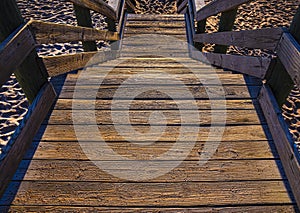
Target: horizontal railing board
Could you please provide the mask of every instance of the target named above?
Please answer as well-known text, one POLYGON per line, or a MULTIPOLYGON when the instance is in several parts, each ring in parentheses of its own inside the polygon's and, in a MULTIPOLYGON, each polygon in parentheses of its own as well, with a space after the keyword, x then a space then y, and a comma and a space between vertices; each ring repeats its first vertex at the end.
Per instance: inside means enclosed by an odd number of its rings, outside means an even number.
POLYGON ((39 93, 30 107, 27 113, 13 135, 7 146, 4 147, 0 163, 0 179, 1 183, 0 188, 0 194, 2 194, 10 180, 17 168, 19 163, 23 157, 23 156, 30 145, 42 122, 43 121, 55 100, 56 94, 51 84, 52 83, 46 83, 39 93))
POLYGON ((204 55, 202 55, 197 51, 193 51, 191 56, 195 59, 207 61, 213 65, 227 69, 228 69, 252 76, 257 77, 263 80, 269 68, 272 59, 260 57, 247 56, 235 55, 224 54, 212 53, 201 53, 204 55))
POLYGON ((284 31, 282 28, 268 28, 264 29, 252 30, 234 31, 226 32, 221 32, 205 34, 194 34, 194 42, 209 43, 213 44, 226 45, 230 45, 242 47, 264 49, 275 50, 280 39, 284 31))
POLYGON ((238 7, 238 6, 248 2, 252 0, 215 0, 205 6, 204 7, 197 11, 196 19, 197 21, 201 21, 211 16, 218 14, 218 13, 227 11, 234 8, 238 7))
POLYGON ((100 63, 105 61, 114 59, 117 57, 118 53, 113 51, 103 51, 101 52, 87 52, 74 54, 64 55, 54 56, 42 57, 42 59, 45 65, 47 70, 50 77, 56 76, 70 71, 75 70, 82 68, 88 64, 93 64, 93 59, 95 64, 96 63, 100 63))
POLYGON ((38 43, 42 44, 45 43, 59 43, 77 41, 83 41, 106 40, 115 41, 119 40, 118 33, 105 30, 100 30, 87 27, 74 26, 65 24, 59 24, 55 23, 47 22, 32 20, 30 24, 32 30, 38 43))
POLYGON ((111 19, 116 21, 117 19, 117 11, 115 11, 115 9, 105 2, 101 0, 67 0, 79 6, 92 10, 101 14, 111 19))
POLYGON ((0 86, 6 83, 6 82, 14 71, 17 69, 36 46, 36 44, 33 36, 29 29, 27 24, 26 23, 23 27, 19 28, 12 33, 7 39, 0 44, 0 86))
POLYGON ((290 33, 284 33, 278 45, 277 51, 277 55, 284 66, 286 70, 289 74, 291 78, 297 86, 299 89, 300 87, 300 46, 290 33))
POLYGON ((298 151, 292 147, 294 143, 292 137, 284 120, 281 114, 281 110, 278 106, 274 96, 273 96, 272 92, 268 86, 264 86, 260 92, 259 101, 267 122, 275 144, 282 162, 285 172, 287 176, 293 192, 296 201, 299 206, 300 204, 300 167, 299 162, 296 155, 299 155, 298 151))

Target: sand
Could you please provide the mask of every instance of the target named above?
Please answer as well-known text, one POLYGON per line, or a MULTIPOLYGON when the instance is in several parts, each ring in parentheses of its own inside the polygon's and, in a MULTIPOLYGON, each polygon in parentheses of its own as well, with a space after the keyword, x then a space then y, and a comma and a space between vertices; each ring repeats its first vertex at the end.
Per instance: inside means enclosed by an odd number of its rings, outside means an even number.
MULTIPOLYGON (((296 10, 299 3, 298 0, 262 0, 249 3, 240 7, 234 28, 234 30, 257 29, 265 27, 288 27, 296 10)), ((12 76, 5 86, 0 89, 0 149, 5 146, 22 118, 27 111, 28 103, 23 93, 14 76, 12 76)), ((76 25, 76 19, 73 13, 73 8, 72 4, 64 0, 17 0, 18 5, 24 18, 29 20, 31 18, 39 20, 76 25)), ((296 88, 291 93, 286 103, 283 107, 283 115, 300 150, 300 94, 296 88)), ((137 13, 154 13, 152 14, 163 13, 172 14, 176 13, 176 8, 175 1, 169 0, 140 0, 137 4, 137 13)), ((53 44, 42 45, 38 50, 38 55, 56 55, 80 52, 84 51, 80 42, 71 42, 73 43, 53 44)), ((230 47, 230 52, 237 54, 243 54, 269 57, 273 57, 271 52, 254 49, 245 49, 234 47, 230 47)), ((101 29, 105 29, 107 25, 103 16, 92 13, 94 27, 101 29)), ((217 30, 218 16, 208 18, 207 32, 212 32, 217 30)), ((99 49, 110 46, 105 42, 101 41, 97 43, 99 49)), ((208 51, 213 49, 213 45, 209 45, 204 48, 208 51)), ((205 0, 206 4, 212 0, 205 0)))

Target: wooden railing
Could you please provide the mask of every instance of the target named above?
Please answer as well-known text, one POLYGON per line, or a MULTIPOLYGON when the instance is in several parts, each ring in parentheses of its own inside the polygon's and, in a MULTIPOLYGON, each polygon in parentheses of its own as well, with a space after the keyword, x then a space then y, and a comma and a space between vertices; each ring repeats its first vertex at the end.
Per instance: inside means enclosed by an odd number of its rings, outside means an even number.
POLYGON ((195 9, 196 2, 192 0, 178 0, 178 12, 185 13, 189 43, 200 51, 193 51, 192 47, 190 53, 193 58, 199 60, 207 59, 211 64, 221 68, 225 68, 262 79, 263 85, 258 99, 272 135, 283 165, 286 174, 288 178, 298 206, 300 206, 300 178, 299 153, 293 140, 286 124, 281 114, 281 107, 294 85, 300 87, 300 6, 289 29, 283 28, 269 28, 253 30, 232 31, 237 12, 238 7, 243 4, 249 2, 249 0, 215 0, 199 9, 195 9), (245 48, 254 48, 268 50, 272 51, 276 58, 271 60, 267 58, 244 55, 238 55, 228 54, 227 51, 229 45, 245 48), (206 33, 205 27, 208 18, 221 13, 218 32, 212 33, 206 33), (214 52, 201 52, 205 43, 214 44, 214 52))
POLYGON ((89 60, 97 53, 97 63, 113 59, 118 57, 119 45, 111 45, 111 51, 105 51, 97 52, 95 40, 118 41, 122 35, 125 17, 125 0, 111 0, 107 3, 101 0, 69 0, 74 3, 77 20, 79 26, 52 23, 33 20, 25 23, 17 7, 15 0, 1 0, 0 6, 0 86, 6 83, 12 73, 14 73, 28 100, 31 104, 26 115, 5 147, 4 147, 0 156, 0 194, 2 194, 15 171, 25 152, 32 141, 42 122, 50 109, 56 98, 56 94, 54 88, 47 78, 84 67, 89 60), (38 57, 36 50, 37 44, 64 42, 70 42, 72 41, 82 41, 85 52, 75 54, 55 56, 38 57), (97 12, 105 16, 108 24, 108 30, 103 30, 93 29, 91 21, 90 10, 97 12))

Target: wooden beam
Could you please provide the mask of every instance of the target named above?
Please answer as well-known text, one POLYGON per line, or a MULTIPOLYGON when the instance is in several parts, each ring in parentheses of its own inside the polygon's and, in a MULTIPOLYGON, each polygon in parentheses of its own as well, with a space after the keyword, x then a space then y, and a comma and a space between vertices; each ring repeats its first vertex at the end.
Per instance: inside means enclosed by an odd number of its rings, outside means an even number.
MULTIPOLYGON (((78 25, 84 27, 94 28, 93 27, 92 21, 91 17, 90 10, 84 7, 74 4, 74 9, 78 25)), ((88 52, 91 51, 97 51, 96 41, 85 41, 81 44, 83 44, 83 47, 84 51, 88 52)))
POLYGON ((101 14, 115 21, 117 21, 117 15, 115 10, 108 4, 101 0, 67 0, 70 1, 76 5, 80 6, 87 9, 92 10, 101 14))
MULTIPOLYGON (((220 32, 231 31, 233 28, 237 13, 238 7, 236 7, 226 11, 222 12, 220 19, 218 32, 220 32)), ((214 51, 215 53, 219 53, 226 54, 228 47, 227 45, 215 45, 214 47, 214 51)))
POLYGON ((264 49, 275 50, 280 39, 282 34, 283 34, 284 30, 283 28, 264 28, 266 29, 250 30, 235 31, 227 32, 221 32, 205 34, 195 34, 194 38, 194 42, 207 43, 225 45, 230 45, 242 47, 264 49))
POLYGON ((192 58, 205 62, 206 61, 215 66, 220 67, 231 70, 257 77, 263 80, 269 68, 271 61, 271 59, 260 57, 246 56, 234 55, 230 55, 214 53, 201 53, 198 51, 193 51, 192 54, 192 58))
MULTIPOLYGON (((267 83, 270 87, 271 88, 273 93, 276 98, 278 105, 281 106, 286 102, 286 99, 294 87, 294 82, 293 80, 285 68, 283 64, 280 59, 277 59, 275 65, 268 75, 267 79, 267 83)), ((298 9, 289 29, 290 32, 293 37, 296 38, 300 39, 300 36, 297 34, 300 30, 300 7, 299 5, 298 9)))
POLYGON ((19 164, 30 145, 35 135, 38 131, 41 124, 48 113, 50 109, 56 98, 56 94, 54 88, 53 90, 52 84, 47 82, 42 88, 39 92, 32 104, 29 108, 27 113, 22 121, 15 131, 11 139, 2 151, 3 151, 0 161, 0 196, 4 192, 6 187, 17 169, 19 164))
MULTIPOLYGON (((32 102, 38 93, 41 88, 47 81, 47 73, 45 69, 42 64, 39 64, 38 57, 36 51, 32 50, 17 70, 13 71, 26 96, 30 103, 32 102)), ((15 0, 0 0, 0 42, 4 41, 5 39, 21 25, 24 24, 24 21, 20 14, 15 0)))
POLYGON ((252 0, 215 0, 205 6, 199 10, 197 12, 196 20, 199 21, 203 20, 209 17, 217 14, 223 12, 230 10, 250 1, 252 0))
POLYGON ((183 0, 177 7, 177 12, 181 14, 182 14, 183 8, 184 10, 187 6, 188 0, 183 0))
POLYGON ((281 109, 277 106, 276 100, 271 91, 269 87, 265 85, 262 88, 260 95, 258 99, 262 109, 265 116, 275 144, 285 171, 287 177, 291 186, 296 202, 300 207, 300 168, 298 160, 296 155, 300 155, 299 154, 296 148, 297 147, 293 147, 293 140, 286 124, 281 114, 281 109))
POLYGON ((71 42, 72 41, 85 41, 106 40, 111 40, 115 41, 119 39, 118 33, 105 30, 100 30, 87 27, 74 26, 70 25, 39 21, 33 20, 30 25, 32 30, 35 34, 36 39, 40 44, 45 43, 71 42))
POLYGON ((21 28, 19 28, 14 31, 7 39, 0 44, 0 86, 7 82, 11 75, 22 63, 30 53, 34 50, 36 45, 33 36, 30 31, 27 24, 20 29, 21 28))
MULTIPOLYGON (((197 22, 197 23, 195 35, 205 33, 206 29, 206 24, 207 20, 205 19, 203 20, 197 22)), ((202 50, 204 46, 204 44, 200 42, 194 42, 194 47, 200 51, 202 52, 202 50)))
POLYGON ((300 75, 299 77, 300 71, 300 46, 290 33, 284 33, 278 45, 277 51, 277 55, 282 63, 286 70, 289 74, 291 78, 297 86, 299 89, 300 87, 300 75))
POLYGON ((119 54, 113 51, 102 51, 100 52, 89 52, 66 55, 54 56, 42 57, 42 59, 47 69, 49 76, 56 76, 70 71, 75 70, 82 68, 88 64, 86 63, 92 64, 96 64, 104 62, 110 60, 117 58, 119 54), (93 61, 90 60, 92 59, 93 61))

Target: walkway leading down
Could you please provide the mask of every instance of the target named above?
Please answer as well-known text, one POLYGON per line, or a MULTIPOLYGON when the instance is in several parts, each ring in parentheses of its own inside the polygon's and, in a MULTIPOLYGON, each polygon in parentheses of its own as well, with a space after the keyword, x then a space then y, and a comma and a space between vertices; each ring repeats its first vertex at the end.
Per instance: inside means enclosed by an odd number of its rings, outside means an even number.
POLYGON ((129 14, 125 24, 121 58, 90 66, 84 70, 67 74, 66 79, 58 77, 52 79, 52 83, 60 94, 52 111, 44 122, 0 201, 0 212, 10 207, 10 211, 83 211, 132 212, 185 211, 202 212, 222 210, 232 212, 293 212, 298 210, 273 141, 257 99, 261 83, 258 79, 218 69, 213 69, 210 65, 191 59, 187 53, 175 50, 182 45, 177 40, 186 41, 185 19, 183 15, 145 15, 129 14), (210 86, 215 90, 224 91, 226 102, 226 108, 214 109, 214 115, 218 118, 226 116, 226 123, 223 134, 218 145, 218 134, 208 137, 211 127, 218 126, 222 127, 222 123, 214 123, 209 95, 210 86), (195 76, 194 70, 207 78, 217 74, 221 85, 208 84, 204 86, 195 76), (211 144, 217 148, 207 162, 201 163, 200 158, 207 144, 211 144), (142 88, 127 80, 133 75, 143 77, 144 84, 142 88), (91 72, 88 84, 75 85, 77 78, 84 78, 83 72, 91 72), (162 38, 165 34, 175 39, 165 50, 163 39, 155 41, 155 38, 162 38), (84 146, 84 141, 95 149, 94 164, 84 146), (154 158, 155 163, 142 168, 140 163, 154 158), (182 155, 194 139, 195 144, 181 161, 182 155), (194 97, 182 96, 182 86, 194 97), (111 71, 101 83, 95 76, 107 75, 107 70, 111 71), (165 81, 166 76, 176 76, 177 81, 165 81), (96 101, 88 94, 96 89, 96 101), (97 122, 99 131, 93 131, 92 123, 97 122), (162 37, 149 36, 141 34, 152 34, 158 32, 162 37), (99 134, 105 142, 96 143, 99 134), (108 147, 114 152, 102 153, 108 147), (138 94, 131 101, 130 93, 138 94), (88 116, 95 116, 95 121, 88 120, 88 116), (87 140, 78 142, 78 138, 86 138, 87 140), (77 135, 81 124, 83 131, 77 135), (169 53, 168 57, 163 56, 164 51, 169 53), (122 156, 125 160, 119 160, 116 156, 122 156), (157 167, 161 173, 156 177, 157 167), (199 116, 198 123, 193 121, 199 116), (75 88, 81 92, 75 94, 75 88), (178 147, 168 153, 171 148, 178 147), (123 86, 127 83, 132 85, 123 86))

